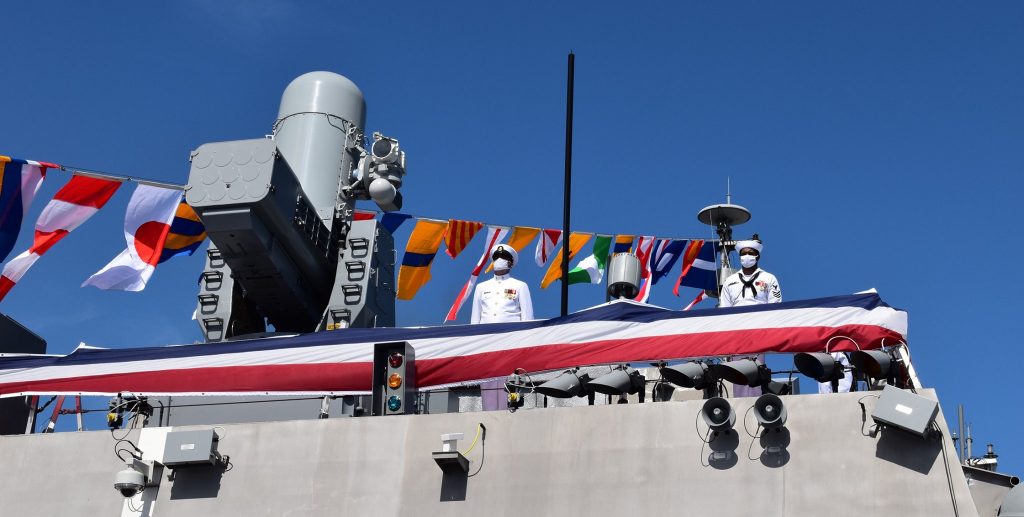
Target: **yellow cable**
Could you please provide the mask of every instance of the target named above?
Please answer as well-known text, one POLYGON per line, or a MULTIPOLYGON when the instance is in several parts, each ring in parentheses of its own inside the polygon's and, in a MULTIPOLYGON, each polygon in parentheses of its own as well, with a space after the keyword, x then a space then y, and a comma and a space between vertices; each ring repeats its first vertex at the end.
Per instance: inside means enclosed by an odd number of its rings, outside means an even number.
POLYGON ((468 456, 473 449, 477 443, 481 435, 483 428, 482 422, 480 425, 479 423, 476 435, 473 441, 467 450, 462 453, 464 456, 468 456))

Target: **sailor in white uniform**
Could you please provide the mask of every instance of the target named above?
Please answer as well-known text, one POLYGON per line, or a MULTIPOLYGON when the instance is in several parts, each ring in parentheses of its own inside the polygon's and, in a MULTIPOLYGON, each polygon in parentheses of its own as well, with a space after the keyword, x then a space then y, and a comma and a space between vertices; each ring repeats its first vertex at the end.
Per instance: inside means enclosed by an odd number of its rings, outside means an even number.
POLYGON ((495 276, 491 279, 477 284, 474 293, 471 324, 483 323, 512 322, 532 320, 534 316, 530 292, 526 283, 509 276, 510 271, 517 261, 518 256, 516 250, 505 244, 498 244, 491 250, 495 276))
POLYGON ((775 276, 763 270, 758 267, 760 254, 763 247, 760 242, 752 240, 740 241, 735 245, 739 254, 742 270, 731 275, 725 280, 720 297, 719 307, 733 307, 782 302, 782 298, 780 286, 775 276))
MULTIPOLYGON (((719 308, 746 306, 781 302, 782 298, 780 286, 775 276, 759 268, 759 258, 763 247, 761 242, 755 240, 737 241, 736 248, 738 252, 742 269, 728 277, 723 284, 719 299, 719 308)), ((753 388, 743 385, 736 385, 733 389, 733 396, 739 397, 746 396, 759 396, 762 392, 760 387, 753 388)), ((764 354, 759 354, 755 359, 760 364, 764 364, 764 354)))

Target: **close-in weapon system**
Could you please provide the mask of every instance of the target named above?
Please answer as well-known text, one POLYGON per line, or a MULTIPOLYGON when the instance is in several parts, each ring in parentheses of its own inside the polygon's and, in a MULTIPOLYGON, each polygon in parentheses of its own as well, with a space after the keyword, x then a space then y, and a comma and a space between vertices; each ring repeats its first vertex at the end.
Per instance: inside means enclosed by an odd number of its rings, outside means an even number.
POLYGON ((201 279, 196 316, 207 342, 215 342, 241 335, 266 332, 268 323, 276 332, 306 332, 353 327, 393 326, 395 321, 395 254, 392 236, 373 219, 353 221, 355 201, 372 199, 383 212, 402 208, 401 186, 406 170, 405 154, 396 139, 374 132, 369 142, 364 135, 366 105, 359 87, 343 76, 328 72, 313 72, 298 77, 285 88, 273 133, 265 138, 203 144, 192 153, 186 199, 203 221, 211 241, 201 279))

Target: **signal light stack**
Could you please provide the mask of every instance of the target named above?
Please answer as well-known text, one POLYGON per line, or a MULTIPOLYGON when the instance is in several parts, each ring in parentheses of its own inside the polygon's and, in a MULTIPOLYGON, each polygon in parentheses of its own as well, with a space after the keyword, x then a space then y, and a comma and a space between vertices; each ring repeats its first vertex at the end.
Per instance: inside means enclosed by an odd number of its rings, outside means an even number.
POLYGON ((374 351, 373 378, 372 415, 414 414, 416 406, 415 367, 415 353, 413 347, 407 342, 376 343, 374 351))

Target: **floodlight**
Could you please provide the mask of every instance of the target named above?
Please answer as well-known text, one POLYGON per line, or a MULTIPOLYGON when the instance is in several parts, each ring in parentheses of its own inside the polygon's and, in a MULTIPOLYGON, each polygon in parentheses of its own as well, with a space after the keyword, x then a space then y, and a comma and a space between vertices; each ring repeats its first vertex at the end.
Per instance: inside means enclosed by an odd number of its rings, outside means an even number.
POLYGON ((608 285, 607 289, 610 296, 617 299, 622 298, 635 298, 639 292, 639 287, 641 279, 641 267, 639 257, 630 253, 617 253, 612 256, 608 268, 608 285))
POLYGON ((717 432, 727 432, 734 426, 736 418, 735 412, 727 400, 721 397, 712 397, 706 401, 701 410, 701 415, 708 427, 717 432))
POLYGON ((799 353, 794 356, 794 362, 795 366, 800 373, 814 379, 818 382, 829 382, 843 378, 844 374, 843 365, 830 354, 820 353, 799 353))
POLYGON ((591 380, 588 374, 578 374, 578 368, 566 370, 563 374, 536 387, 534 392, 547 396, 558 398, 569 398, 583 395, 585 391, 583 386, 591 380))
POLYGON ((850 360, 855 368, 863 372, 869 377, 873 379, 890 378, 895 376, 895 362, 889 352, 878 350, 858 350, 850 353, 850 360))
POLYGON ((717 379, 714 373, 706 363, 699 362, 691 362, 670 366, 663 366, 660 370, 662 377, 668 381, 681 387, 688 388, 701 389, 705 391, 705 398, 713 397, 718 395, 717 384, 717 379))
POLYGON ((771 372, 766 366, 759 364, 754 359, 742 359, 718 364, 712 366, 712 371, 719 377, 735 384, 744 385, 752 387, 758 387, 770 381, 771 372))
POLYGON ((780 397, 770 393, 762 395, 755 401, 754 408, 754 413, 755 417, 761 426, 768 429, 780 428, 784 426, 787 419, 787 411, 783 402, 780 397))
POLYGON ((646 380, 636 369, 621 366, 608 373, 588 382, 586 386, 596 392, 608 395, 613 395, 634 394, 643 391, 646 380))
POLYGON ((708 379, 710 381, 710 373, 707 365, 700 362, 689 362, 676 365, 662 367, 660 371, 663 377, 670 382, 681 387, 690 388, 702 388, 708 379))

